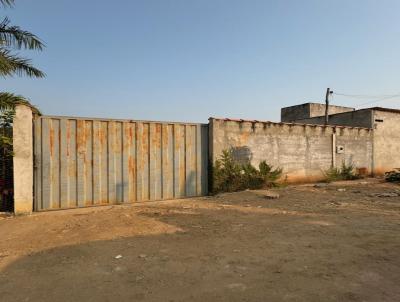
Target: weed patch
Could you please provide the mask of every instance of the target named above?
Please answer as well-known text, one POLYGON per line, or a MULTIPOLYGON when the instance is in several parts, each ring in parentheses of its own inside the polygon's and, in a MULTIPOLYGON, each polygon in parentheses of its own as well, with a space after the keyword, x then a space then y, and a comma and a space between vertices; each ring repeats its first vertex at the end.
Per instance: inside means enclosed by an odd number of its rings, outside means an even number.
POLYGON ((334 167, 331 168, 326 171, 325 172, 326 179, 328 182, 342 180, 351 180, 358 179, 361 177, 355 171, 355 167, 353 163, 349 163, 348 165, 343 161, 341 166, 340 168, 334 167))

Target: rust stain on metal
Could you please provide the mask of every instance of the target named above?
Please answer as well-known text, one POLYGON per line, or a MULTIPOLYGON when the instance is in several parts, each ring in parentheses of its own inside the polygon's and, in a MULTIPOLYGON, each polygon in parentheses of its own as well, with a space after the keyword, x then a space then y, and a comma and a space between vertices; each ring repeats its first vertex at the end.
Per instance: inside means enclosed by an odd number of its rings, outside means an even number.
POLYGON ((78 152, 84 152, 85 150, 86 145, 85 128, 85 121, 81 120, 78 120, 77 123, 77 136, 76 145, 78 152))
POLYGON ((129 138, 129 143, 132 143, 134 138, 133 137, 133 127, 131 127, 135 124, 130 123, 126 125, 130 127, 125 127, 125 136, 129 138))
POLYGON ((162 142, 163 146, 168 146, 168 129, 169 125, 164 125, 162 128, 162 142))
POLYGON ((106 130, 103 128, 103 124, 105 123, 100 123, 100 124, 97 130, 97 136, 99 140, 100 146, 104 146, 106 143, 106 130))
MULTIPOLYGON (((142 164, 144 165, 148 160, 148 153, 149 149, 148 138, 149 127, 144 127, 144 124, 143 127, 143 133, 141 138, 142 140, 142 164)), ((148 124, 147 126, 149 126, 148 124)))
POLYGON ((174 148, 175 146, 175 151, 179 151, 181 143, 180 140, 180 136, 181 134, 179 130, 179 126, 178 125, 174 125, 175 135, 175 141, 174 148))
POLYGON ((191 142, 192 144, 190 137, 191 130, 192 126, 184 126, 186 127, 185 131, 186 129, 185 133, 186 131, 186 144, 188 150, 189 148, 189 151, 192 145, 191 142))
POLYGON ((70 130, 71 132, 70 128, 70 124, 67 120, 66 126, 67 124, 66 133, 66 153, 68 158, 70 155, 70 137, 71 135, 70 130))
POLYGON ((50 153, 51 157, 53 157, 54 147, 54 129, 52 123, 50 126, 50 135, 49 140, 50 144, 49 148, 50 146, 50 153))
MULTIPOLYGON (((153 138, 153 145, 158 148, 162 147, 161 146, 161 142, 160 137, 161 139, 161 133, 162 129, 161 124, 156 124, 155 127, 155 134, 153 138)), ((155 149, 154 152, 156 151, 155 149)))
POLYGON ((184 155, 185 149, 184 143, 185 135, 185 126, 182 126, 179 134, 176 141, 178 146, 179 162, 178 161, 179 171, 179 176, 180 194, 182 197, 185 193, 185 159, 184 155))
POLYGON ((133 129, 132 124, 130 128, 129 126, 129 136, 130 142, 132 142, 134 138, 133 137, 133 129))
POLYGON ((110 122, 110 127, 109 132, 111 136, 109 137, 110 147, 110 148, 114 154, 120 154, 121 152, 121 134, 119 124, 122 128, 122 123, 118 123, 113 121, 114 122, 110 122))
MULTIPOLYGON (((85 174, 88 178, 90 175, 90 170, 85 167, 91 167, 92 163, 91 154, 88 154, 88 157, 86 153, 84 155, 85 170, 85 174)), ((92 123, 91 121, 86 121, 85 124, 85 143, 87 144, 88 142, 86 138, 90 138, 92 133, 91 129, 92 123)))
POLYGON ((135 171, 136 173, 135 168, 136 168, 135 165, 135 158, 133 156, 129 155, 128 160, 128 171, 130 179, 134 179, 135 177, 135 171))
POLYGON ((134 142, 133 137, 132 123, 126 123, 124 127, 123 126, 124 131, 123 146, 124 152, 128 152, 129 148, 133 143, 134 142))
POLYGON ((123 192, 123 201, 152 200, 163 198, 184 197, 191 192, 191 186, 187 186, 189 171, 196 173, 195 150, 198 132, 194 125, 143 121, 130 122, 113 120, 98 120, 73 118, 43 117, 47 131, 39 132, 35 129, 35 135, 42 135, 41 141, 49 145, 42 155, 39 147, 38 155, 44 157, 43 161, 48 162, 60 155, 59 161, 66 165, 58 165, 58 159, 51 168, 48 175, 44 175, 35 186, 35 190, 46 187, 66 184, 61 191, 61 199, 63 203, 59 204, 57 187, 47 203, 35 207, 45 210, 51 208, 73 208, 79 206, 87 206, 114 203, 114 196, 123 192), (60 170, 63 166, 67 168, 66 175, 60 170), (113 183, 120 179, 124 181, 120 183, 113 183), (62 179, 57 178, 60 174, 62 179))
POLYGON ((119 123, 114 123, 114 137, 113 144, 114 152, 117 154, 121 152, 120 147, 120 138, 119 127, 118 128, 119 123))

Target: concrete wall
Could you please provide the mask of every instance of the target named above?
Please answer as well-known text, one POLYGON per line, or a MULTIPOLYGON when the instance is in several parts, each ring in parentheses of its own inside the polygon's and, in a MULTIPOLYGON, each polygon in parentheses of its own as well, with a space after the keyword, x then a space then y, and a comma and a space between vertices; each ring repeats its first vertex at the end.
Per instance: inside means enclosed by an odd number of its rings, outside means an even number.
MULTIPOLYGON (((328 124, 331 125, 347 126, 352 127, 356 127, 373 128, 373 121, 372 110, 368 109, 364 109, 362 110, 352 111, 343 113, 339 113, 331 115, 329 115, 328 124)), ((298 119, 293 122, 299 123, 312 124, 323 125, 325 122, 325 116, 316 117, 304 119, 298 119)))
POLYGON ((291 122, 298 119, 305 119, 310 117, 310 103, 304 103, 306 104, 301 104, 299 105, 281 108, 281 122, 291 122))
MULTIPOLYGON (((297 120, 310 118, 314 117, 325 116, 325 104, 315 103, 306 103, 303 104, 287 107, 281 109, 281 122, 293 122, 297 120)), ((354 111, 354 108, 340 106, 330 105, 328 111, 329 114, 333 114, 345 112, 354 111)))
MULTIPOLYGON (((317 103, 310 103, 310 117, 324 116, 325 114, 325 104, 317 103)), ((328 114, 333 114, 345 112, 349 112, 354 111, 354 108, 348 107, 339 106, 333 105, 329 105, 328 112, 328 114)))
POLYGON ((374 110, 374 148, 374 162, 376 174, 380 175, 395 168, 400 168, 400 113, 382 111, 374 110))
POLYGON ((324 172, 334 164, 339 165, 344 161, 353 163, 359 168, 367 168, 369 172, 372 167, 372 129, 324 126, 291 124, 266 122, 228 120, 211 118, 209 127, 210 135, 210 157, 213 162, 220 156, 223 150, 232 148, 235 156, 240 161, 250 160, 253 165, 258 165, 260 161, 265 160, 274 166, 283 168, 283 178, 289 182, 302 182, 319 180, 324 178, 324 172), (336 146, 344 146, 344 153, 336 153, 336 146))
POLYGON ((16 112, 13 123, 13 145, 14 157, 13 161, 14 181, 14 210, 15 214, 28 214, 32 212, 33 206, 33 147, 32 124, 32 111, 30 107, 23 105, 17 105, 16 112))

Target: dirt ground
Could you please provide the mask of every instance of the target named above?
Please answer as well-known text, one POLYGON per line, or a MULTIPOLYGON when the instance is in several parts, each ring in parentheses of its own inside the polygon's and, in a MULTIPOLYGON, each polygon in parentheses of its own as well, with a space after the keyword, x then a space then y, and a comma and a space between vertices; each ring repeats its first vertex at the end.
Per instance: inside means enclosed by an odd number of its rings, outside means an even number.
POLYGON ((382 183, 376 179, 330 184, 326 186, 300 185, 270 190, 281 195, 276 199, 266 199, 266 191, 249 191, 202 198, 136 204, 132 206, 103 207, 40 213, 23 217, 0 217, 0 301, 227 301, 400 301, 400 196, 400 186, 382 183), (375 193, 389 193, 380 197, 375 193))

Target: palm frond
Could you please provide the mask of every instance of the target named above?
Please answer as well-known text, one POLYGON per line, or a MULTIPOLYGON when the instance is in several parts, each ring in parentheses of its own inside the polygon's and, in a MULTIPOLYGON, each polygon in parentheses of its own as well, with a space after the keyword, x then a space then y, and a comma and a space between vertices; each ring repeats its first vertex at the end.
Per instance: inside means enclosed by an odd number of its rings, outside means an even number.
POLYGON ((8 50, 0 48, 0 76, 11 76, 16 75, 21 76, 25 75, 29 77, 35 77, 40 78, 45 77, 45 73, 32 66, 29 59, 21 58, 13 54, 8 50))
POLYGON ((29 100, 24 97, 20 95, 16 95, 12 93, 6 92, 0 92, 0 110, 9 110, 14 108, 16 104, 23 104, 30 105, 30 104, 29 100))
POLYGON ((13 6, 15 1, 13 0, 0 0, 0 4, 4 7, 11 7, 13 6))
POLYGON ((34 106, 32 105, 28 99, 20 95, 16 95, 12 93, 6 92, 0 92, 0 111, 2 111, 13 110, 17 104, 21 104, 26 105, 32 108, 33 112, 37 114, 41 114, 39 110, 34 106))
POLYGON ((23 48, 27 49, 42 50, 45 46, 43 42, 35 35, 27 31, 23 30, 17 26, 10 26, 10 20, 6 17, 0 24, 0 42, 2 45, 15 47, 15 48, 19 49, 23 48))

